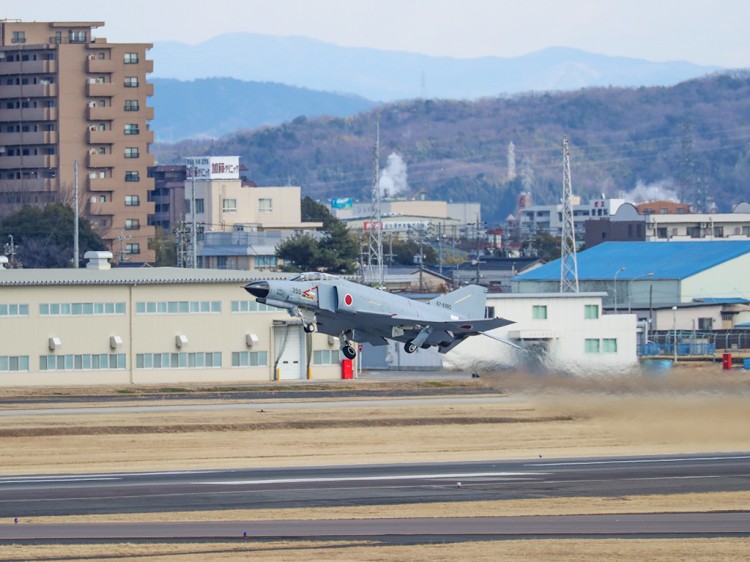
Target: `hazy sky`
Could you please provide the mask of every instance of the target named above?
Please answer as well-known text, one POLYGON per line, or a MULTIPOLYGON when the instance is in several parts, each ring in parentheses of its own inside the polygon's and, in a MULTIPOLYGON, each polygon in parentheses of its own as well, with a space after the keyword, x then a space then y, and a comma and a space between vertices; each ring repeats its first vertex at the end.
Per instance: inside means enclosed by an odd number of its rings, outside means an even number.
POLYGON ((107 24, 95 34, 112 42, 153 42, 170 40, 194 44, 227 32, 251 32, 275 35, 301 35, 345 46, 359 46, 458 57, 497 56, 517 56, 551 46, 569 46, 600 54, 635 57, 654 61, 683 60, 700 64, 739 68, 750 67, 750 2, 745 0, 492 0, 129 0, 122 2, 79 0, 3 0, 0 17, 33 21, 103 21, 107 24))

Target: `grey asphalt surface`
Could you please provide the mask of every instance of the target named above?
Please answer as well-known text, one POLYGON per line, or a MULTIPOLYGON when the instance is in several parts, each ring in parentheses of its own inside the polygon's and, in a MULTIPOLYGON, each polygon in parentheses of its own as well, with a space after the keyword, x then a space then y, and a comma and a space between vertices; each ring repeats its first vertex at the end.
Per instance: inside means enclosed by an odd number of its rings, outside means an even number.
POLYGON ((728 513, 638 514, 634 515, 440 518, 337 520, 237 521, 223 522, 145 523, 31 524, 0 525, 0 541, 119 540, 147 539, 152 540, 225 540, 240 539, 246 534, 252 540, 273 539, 388 539, 391 543, 419 537, 420 541, 439 538, 441 542, 489 538, 544 537, 552 538, 575 537, 633 537, 744 536, 750 535, 750 512, 728 513))
POLYGON ((477 462, 371 465, 126 473, 0 476, 0 512, 7 517, 30 517, 46 515, 69 515, 271 508, 269 509, 363 505, 388 505, 406 503, 590 496, 613 497, 630 495, 750 490, 750 454, 718 455, 667 456, 559 459, 531 459, 477 462))

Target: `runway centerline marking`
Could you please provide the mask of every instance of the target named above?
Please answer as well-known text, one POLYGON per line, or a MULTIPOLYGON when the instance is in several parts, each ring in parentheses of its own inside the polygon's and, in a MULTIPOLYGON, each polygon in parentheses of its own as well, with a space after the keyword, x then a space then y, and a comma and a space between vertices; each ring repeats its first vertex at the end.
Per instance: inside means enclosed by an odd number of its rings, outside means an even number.
POLYGON ((194 484, 217 485, 291 484, 298 483, 314 483, 360 481, 389 481, 410 479, 423 480, 488 477, 517 477, 544 476, 550 473, 536 472, 532 473, 526 472, 488 472, 484 473, 457 473, 435 474, 411 474, 376 476, 350 476, 328 477, 296 478, 272 479, 239 480, 235 481, 198 482, 194 484))

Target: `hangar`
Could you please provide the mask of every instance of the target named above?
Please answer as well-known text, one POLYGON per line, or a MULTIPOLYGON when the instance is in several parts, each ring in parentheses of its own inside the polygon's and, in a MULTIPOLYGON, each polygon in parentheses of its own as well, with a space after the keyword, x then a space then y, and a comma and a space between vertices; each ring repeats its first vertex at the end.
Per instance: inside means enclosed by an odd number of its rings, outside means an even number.
POLYGON ((261 305, 243 290, 243 285, 253 280, 286 274, 221 270, 166 268, 109 268, 109 252, 89 252, 87 269, 0 270, 0 386, 113 384, 202 383, 266 381, 278 379, 341 378, 337 341, 316 333, 308 340, 302 334, 301 325, 283 310, 261 305))

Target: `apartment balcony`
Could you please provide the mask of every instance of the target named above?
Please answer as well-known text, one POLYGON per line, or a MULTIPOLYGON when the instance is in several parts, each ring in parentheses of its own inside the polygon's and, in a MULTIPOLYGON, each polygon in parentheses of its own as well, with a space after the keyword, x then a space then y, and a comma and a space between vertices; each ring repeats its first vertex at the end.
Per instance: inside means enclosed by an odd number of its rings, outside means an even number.
POLYGON ((38 74, 45 73, 55 73, 57 70, 57 61, 51 60, 39 60, 35 61, 26 61, 0 62, 0 75, 38 74))
POLYGON ((0 180, 0 192, 21 192, 25 193, 30 192, 49 192, 57 188, 56 180, 45 178, 24 178, 26 179, 5 180, 7 179, 0 180))
POLYGON ((88 155, 88 168, 113 168, 116 164, 116 159, 115 155, 111 154, 101 154, 96 153, 88 155))
POLYGON ((91 215, 102 216, 113 216, 123 211, 122 204, 111 201, 106 202, 89 202, 89 211, 91 215))
POLYGON ((146 83, 144 87, 145 92, 146 96, 150 97, 154 95, 154 85, 151 83, 146 83))
POLYGON ((3 95, 3 98, 28 98, 53 97, 57 95, 57 88, 55 84, 26 84, 24 85, 14 85, 4 86, 2 91, 3 95))
POLYGON ((114 178, 108 178, 88 177, 88 189, 91 191, 104 191, 111 192, 115 190, 120 186, 121 186, 121 182, 114 178))
POLYGON ((57 141, 57 132, 36 132, 28 132, 0 133, 0 146, 19 145, 32 145, 55 144, 57 141))
POLYGON ((34 108, 0 109, 0 121, 18 121, 22 122, 27 121, 48 121, 57 119, 57 108, 47 108, 37 107, 34 108))
POLYGON ((105 121, 114 119, 114 113, 112 107, 103 107, 95 106, 93 107, 88 107, 88 111, 87 116, 88 120, 95 121, 105 121))
POLYGON ((147 120, 153 120, 154 118, 154 108, 149 106, 146 106, 141 112, 142 116, 143 114, 147 120))
POLYGON ((89 58, 87 65, 87 72, 92 73, 113 73, 116 69, 117 64, 114 60, 110 59, 99 59, 95 57, 93 58, 89 58))
POLYGON ((95 128, 93 130, 89 129, 88 134, 88 144, 112 144, 116 141, 116 136, 115 132, 111 130, 101 131, 95 128))
POLYGON ((110 83, 88 82, 87 85, 87 95, 90 97, 111 97, 115 95, 117 88, 116 84, 109 82, 110 83))
POLYGON ((0 157, 0 168, 52 168, 57 167, 58 163, 57 155, 25 155, 23 156, 8 156, 0 157))

